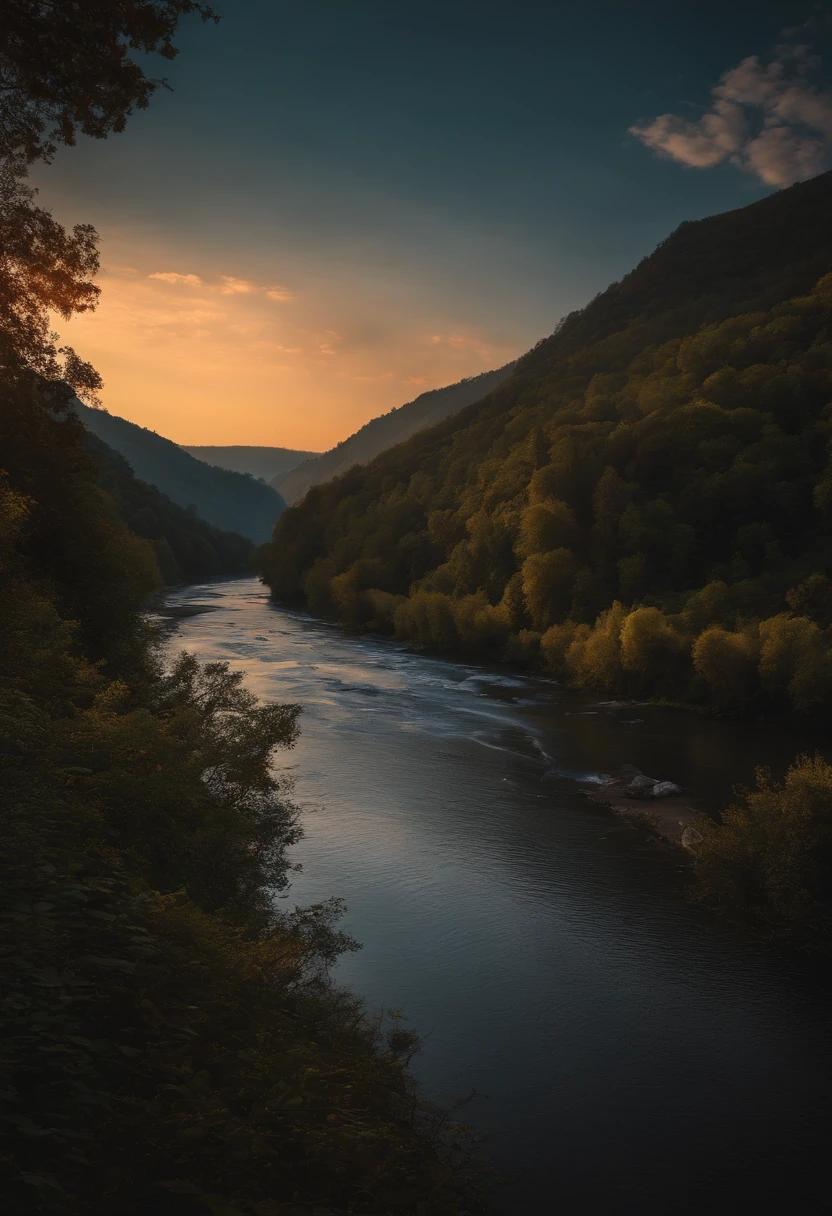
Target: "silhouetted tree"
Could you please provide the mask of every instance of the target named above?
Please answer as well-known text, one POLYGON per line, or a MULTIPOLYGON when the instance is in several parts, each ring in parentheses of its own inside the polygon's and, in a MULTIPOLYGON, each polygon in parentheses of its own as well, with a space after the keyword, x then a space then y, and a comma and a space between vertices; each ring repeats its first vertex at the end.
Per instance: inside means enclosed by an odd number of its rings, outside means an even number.
POLYGON ((51 159, 58 144, 74 144, 78 133, 97 138, 122 131, 132 110, 146 108, 154 92, 167 81, 147 75, 145 65, 132 56, 156 53, 171 61, 178 52, 172 41, 181 17, 196 14, 204 21, 218 19, 209 5, 188 0, 21 0, 4 0, 0 34, 0 157, 22 152, 27 160, 51 159))

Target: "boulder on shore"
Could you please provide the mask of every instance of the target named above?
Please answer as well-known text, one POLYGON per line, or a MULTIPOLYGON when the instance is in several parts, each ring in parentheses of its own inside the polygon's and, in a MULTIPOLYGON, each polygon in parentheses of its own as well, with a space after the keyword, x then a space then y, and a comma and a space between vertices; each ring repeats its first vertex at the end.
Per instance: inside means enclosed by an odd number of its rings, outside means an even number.
POLYGON ((689 823, 682 832, 681 841, 682 846, 691 852, 696 853, 698 845, 704 840, 703 834, 689 823))
POLYGON ((643 774, 637 774, 626 786, 624 792, 629 797, 643 799, 652 798, 654 789, 659 783, 656 779, 648 777, 643 774))
POLYGON ((650 796, 653 798, 662 798, 677 795, 683 792, 681 787, 669 781, 658 782, 654 785, 650 796))
POLYGON ((699 833, 690 824, 699 807, 690 805, 680 797, 684 792, 678 785, 646 776, 633 765, 623 765, 615 778, 602 775, 600 784, 587 794, 591 801, 607 806, 615 813, 634 823, 644 824, 675 845, 681 846, 686 832, 684 847, 693 854, 699 833))

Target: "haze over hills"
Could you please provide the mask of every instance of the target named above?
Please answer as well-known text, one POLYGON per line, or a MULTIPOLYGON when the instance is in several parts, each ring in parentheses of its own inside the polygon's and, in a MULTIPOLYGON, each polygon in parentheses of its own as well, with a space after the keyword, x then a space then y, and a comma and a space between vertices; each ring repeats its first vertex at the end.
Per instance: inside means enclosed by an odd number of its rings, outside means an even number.
POLYGON ((506 380, 516 365, 512 362, 500 368, 440 389, 427 391, 408 403, 372 420, 332 449, 273 478, 271 482, 288 504, 296 503, 304 496, 310 487, 342 474, 354 465, 366 463, 381 452, 404 441, 420 430, 432 426, 484 396, 506 380))
POLYGON ((576 684, 635 695, 664 695, 736 710, 750 703, 769 710, 832 710, 832 172, 743 208, 682 226, 634 269, 522 358, 510 379, 462 412, 321 487, 283 515, 261 559, 264 575, 277 596, 304 598, 313 611, 341 617, 356 628, 385 629, 428 646, 539 664, 576 684))
POLYGON ((76 402, 76 411, 87 428, 123 457, 140 480, 156 487, 182 508, 193 506, 202 519, 222 530, 238 533, 260 544, 270 536, 276 520, 286 505, 284 500, 272 487, 247 474, 232 471, 200 461, 173 442, 156 433, 105 411, 76 402))
POLYGON ((85 445, 99 469, 98 483, 113 499, 120 517, 130 530, 151 543, 162 578, 167 585, 219 575, 250 572, 252 544, 249 539, 237 533, 219 529, 174 502, 156 487, 138 479, 125 458, 92 432, 87 431, 85 445))
POLYGON ((278 447, 234 445, 221 446, 215 445, 180 445, 183 450, 202 461, 229 470, 247 474, 269 481, 295 467, 302 462, 319 456, 320 452, 295 450, 278 447))

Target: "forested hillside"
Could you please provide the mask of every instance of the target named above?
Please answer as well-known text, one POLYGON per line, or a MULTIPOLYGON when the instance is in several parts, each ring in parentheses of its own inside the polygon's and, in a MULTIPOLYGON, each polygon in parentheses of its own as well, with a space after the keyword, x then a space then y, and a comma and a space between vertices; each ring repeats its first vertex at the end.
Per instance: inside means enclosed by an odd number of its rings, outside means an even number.
POLYGON ((294 745, 299 706, 258 703, 222 662, 203 667, 186 654, 164 671, 138 610, 160 581, 152 545, 129 531, 102 486, 65 386, 20 374, 0 377, 0 441, 5 471, 0 482, 0 778, 3 794, 0 882, 4 940, 0 963, 3 1006, 0 1188, 5 1212, 145 1215, 211 1211, 253 1216, 280 1211, 462 1216, 467 1181, 454 1161, 456 1132, 418 1096, 405 1068, 415 1037, 395 1022, 386 1030, 327 979, 327 965, 353 943, 337 931, 338 903, 285 912, 275 898, 291 871, 286 849, 301 835, 287 785, 273 770, 274 752, 294 745))
POLYGON ((120 517, 132 532, 150 542, 163 580, 167 584, 225 574, 249 572, 253 547, 251 541, 237 533, 219 530, 200 518, 193 509, 182 508, 157 489, 136 477, 127 461, 89 431, 83 444, 99 468, 98 483, 115 503, 120 517))
POLYGON ((302 462, 316 457, 321 453, 267 446, 225 445, 193 445, 181 444, 182 449, 199 460, 225 469, 248 474, 268 481, 296 467, 302 462))
POLYGON ((195 507, 199 516, 220 529, 237 532, 259 543, 268 537, 286 503, 273 488, 250 476, 207 464, 195 458, 176 444, 153 431, 77 401, 75 407, 81 419, 91 432, 125 458, 138 478, 156 487, 182 508, 195 507))
POLYGON ((380 453, 454 414, 487 394, 506 380, 514 367, 514 363, 441 389, 428 391, 410 402, 372 420, 334 448, 273 479, 272 483, 289 505, 298 502, 311 487, 344 473, 355 465, 364 464, 380 453))
POLYGON ((313 611, 339 616, 353 627, 388 630, 423 645, 539 664, 563 679, 600 690, 692 700, 730 710, 832 710, 832 274, 832 173, 734 212, 680 227, 655 253, 521 360, 511 378, 479 404, 322 487, 284 514, 259 560, 276 596, 304 598, 313 611))
MULTIPOLYGON (((464 1134, 419 1095, 405 1065, 418 1044, 402 1023, 367 1016, 356 998, 329 982, 328 966, 355 943, 338 931, 338 901, 291 909, 276 898, 293 870, 288 849, 301 835, 288 781, 273 763, 297 738, 300 706, 260 703, 226 665, 164 655, 141 610, 163 579, 157 562, 166 541, 179 565, 197 536, 232 551, 241 544, 187 517, 90 439, 73 404, 76 392, 93 402, 103 382, 95 368, 58 340, 53 322, 95 309, 98 235, 88 223, 66 229, 38 202, 26 176, 33 162, 51 160, 58 145, 119 132, 162 84, 152 54, 172 60, 180 17, 217 20, 209 6, 189 0, 56 0, 48 5, 23 0, 5 7, 0 39, 0 512, 0 1132, 0 1191, 4 1216, 182 1216, 203 1211, 222 1216, 420 1216, 462 1216, 473 1208, 464 1134)), ((261 482, 204 466, 157 436, 134 427, 161 464, 173 448, 172 478, 189 464, 203 471, 193 487, 217 498, 216 508, 273 520, 281 499, 261 482)))

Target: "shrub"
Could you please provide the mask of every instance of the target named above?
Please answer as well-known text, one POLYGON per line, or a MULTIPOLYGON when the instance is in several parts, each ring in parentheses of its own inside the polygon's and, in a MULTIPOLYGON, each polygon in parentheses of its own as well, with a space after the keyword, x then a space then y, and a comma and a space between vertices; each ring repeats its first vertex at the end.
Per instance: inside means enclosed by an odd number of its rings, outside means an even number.
POLYGON ((811 757, 803 755, 789 769, 782 785, 773 783, 767 770, 758 770, 756 788, 726 810, 719 825, 700 816, 696 823, 704 838, 697 847, 696 896, 701 901, 760 926, 773 935, 782 936, 803 947, 828 952, 832 946, 832 887, 828 878, 832 870, 832 767, 818 755, 811 757))

